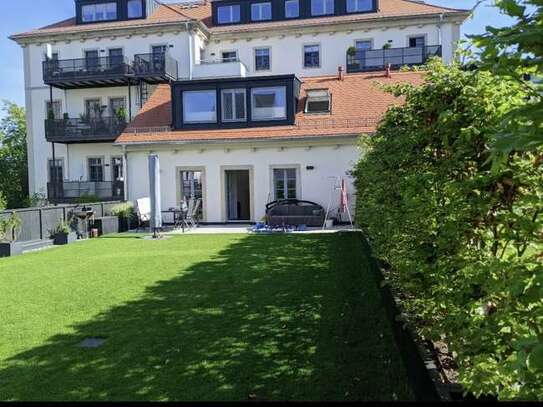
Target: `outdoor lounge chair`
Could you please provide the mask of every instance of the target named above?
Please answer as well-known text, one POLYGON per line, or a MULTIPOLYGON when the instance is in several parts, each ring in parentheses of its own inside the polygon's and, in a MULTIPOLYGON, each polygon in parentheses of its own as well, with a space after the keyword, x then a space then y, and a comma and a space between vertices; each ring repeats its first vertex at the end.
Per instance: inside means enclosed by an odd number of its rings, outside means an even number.
POLYGON ((141 199, 136 200, 136 209, 138 220, 138 229, 143 228, 145 223, 149 224, 151 217, 151 203, 149 197, 139 198, 141 199))
POLYGON ((303 225, 310 226, 321 227, 324 221, 325 215, 325 209, 320 205, 313 202, 294 199, 282 200, 274 201, 266 205, 266 223, 271 226, 281 226, 285 225, 296 226, 303 225))

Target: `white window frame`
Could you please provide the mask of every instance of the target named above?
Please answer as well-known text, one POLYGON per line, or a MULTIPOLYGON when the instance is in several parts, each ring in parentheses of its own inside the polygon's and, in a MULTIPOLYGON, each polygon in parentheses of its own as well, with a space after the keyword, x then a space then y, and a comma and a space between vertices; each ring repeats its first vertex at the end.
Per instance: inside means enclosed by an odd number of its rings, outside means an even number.
POLYGON ((335 4, 334 0, 311 0, 310 3, 310 10, 311 16, 319 16, 334 15, 335 11, 335 4), (315 2, 318 1, 322 2, 323 6, 323 13, 313 13, 313 2, 315 2), (332 9, 331 12, 328 8, 331 4, 332 9))
MULTIPOLYGON (((85 4, 81 6, 81 21, 84 23, 90 23, 110 21, 115 21, 119 19, 118 6, 117 1, 110 1, 112 2, 101 3, 97 3, 85 4), (97 6, 102 6, 106 7, 106 5, 111 5, 112 3, 115 7, 115 17, 113 18, 96 19, 97 11, 97 6), (90 20, 84 20, 84 11, 85 7, 94 7, 94 19, 90 20)), ((108 12, 104 8, 104 17, 106 17, 108 12)))
POLYGON ((284 15, 285 19, 292 19, 299 18, 300 16, 300 0, 285 0, 284 5, 284 15), (298 14, 295 16, 290 16, 292 17, 287 16, 287 3, 297 3, 298 7, 298 14))
POLYGON ((217 6, 217 22, 219 25, 228 24, 232 24, 237 23, 241 21, 241 5, 239 4, 233 4, 229 5, 217 6), (229 9, 229 20, 227 21, 222 21, 224 22, 219 21, 219 9, 222 9, 220 8, 225 8, 229 9), (235 20, 234 19, 233 17, 234 15, 233 11, 234 7, 238 7, 239 11, 239 19, 235 20))
POLYGON ((106 170, 106 164, 105 157, 103 156, 87 156, 87 182, 105 182, 106 180, 106 173, 105 168, 106 170), (100 160, 101 160, 102 174, 102 180, 91 180, 91 169, 90 160, 93 160, 91 159, 100 160))
POLYGON ((127 9, 126 10, 127 15, 126 13, 128 19, 135 19, 142 18, 144 17, 145 9, 144 5, 142 0, 127 0, 126 5, 127 9), (129 9, 130 11, 129 3, 132 1, 137 1, 140 3, 141 7, 141 14, 140 16, 132 17, 129 16, 129 9))
POLYGON ((311 89, 305 92, 307 93, 306 97, 306 101, 304 109, 304 113, 312 115, 315 114, 330 114, 332 107, 332 95, 328 89, 311 89), (312 98, 311 95, 310 97, 311 92, 315 92, 319 91, 323 93, 326 92, 327 96, 314 96, 315 99, 320 99, 318 101, 328 101, 328 110, 324 111, 318 111, 312 112, 308 111, 309 104, 312 98))
POLYGON ((302 44, 302 65, 303 69, 316 69, 321 68, 323 58, 322 53, 322 48, 320 43, 311 43, 307 44, 302 44), (318 47, 319 51, 319 64, 316 66, 306 66, 305 61, 306 47, 318 47))
POLYGON ((364 9, 362 10, 359 8, 361 3, 367 0, 346 0, 345 9, 348 14, 354 13, 371 12, 373 8, 373 0, 369 0, 371 4, 369 9, 364 9), (349 5, 349 1, 354 1, 356 4, 356 9, 354 10, 349 11, 348 9, 349 5))
POLYGON ((267 46, 262 46, 264 47, 255 47, 253 50, 253 54, 254 72, 264 72, 271 71, 272 64, 271 47, 267 46), (265 50, 263 49, 268 49, 268 53, 269 65, 267 69, 259 69, 258 70, 256 61, 257 55, 257 51, 261 50, 265 50))
POLYGON ((269 21, 273 19, 273 9, 271 1, 264 1, 262 2, 252 3, 250 12, 251 14, 251 21, 269 21), (268 18, 263 18, 263 10, 265 6, 269 7, 270 11, 270 17, 268 18), (258 18, 253 18, 253 10, 257 10, 258 14, 258 18))
MULTIPOLYGON (((274 174, 275 176, 275 170, 295 170, 296 176, 296 197, 291 199, 301 199, 302 195, 301 169, 301 167, 299 164, 291 164, 277 165, 275 164, 270 166, 270 180, 271 194, 270 194, 273 198, 273 200, 277 200, 278 198, 276 194, 275 179, 274 174)), ((288 186, 286 183, 285 185, 288 192, 288 186)))
POLYGON ((226 123, 241 122, 247 122, 247 93, 245 88, 234 88, 230 89, 221 89, 221 121, 226 123), (233 105, 232 107, 232 111, 233 119, 226 119, 224 115, 225 115, 224 102, 224 94, 232 94, 232 101, 233 105), (244 100, 245 112, 244 118, 237 118, 237 107, 235 97, 236 94, 244 94, 244 100))

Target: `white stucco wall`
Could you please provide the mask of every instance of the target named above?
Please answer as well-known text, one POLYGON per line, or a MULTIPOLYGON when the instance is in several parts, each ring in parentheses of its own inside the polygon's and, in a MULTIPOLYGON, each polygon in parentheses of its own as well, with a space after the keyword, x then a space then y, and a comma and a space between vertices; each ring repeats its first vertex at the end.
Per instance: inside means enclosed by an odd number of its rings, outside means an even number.
MULTIPOLYGON (((299 168, 298 179, 298 198, 315 202, 327 207, 332 185, 332 177, 343 177, 347 180, 351 205, 354 209, 354 190, 351 178, 348 174, 354 167, 360 153, 354 141, 350 140, 350 144, 333 144, 321 145, 315 144, 311 147, 294 146, 276 144, 264 147, 254 144, 235 148, 223 146, 207 147, 202 151, 199 147, 181 149, 174 151, 170 148, 154 148, 153 152, 160 156, 162 203, 163 210, 179 205, 179 180, 177 176, 180 167, 205 168, 204 195, 204 214, 206 222, 225 222, 224 180, 223 176, 225 167, 251 168, 253 172, 253 189, 252 200, 254 211, 252 215, 252 221, 260 220, 265 214, 265 206, 272 192, 272 168, 280 166, 299 168), (313 170, 306 169, 307 166, 314 166, 313 170)), ((129 199, 133 201, 140 198, 149 196, 148 159, 149 150, 142 151, 129 151, 128 156, 128 187, 129 199)), ((335 192, 333 206, 337 207, 339 203, 339 192, 335 192)))
MULTIPOLYGON (((339 65, 345 68, 346 62, 346 51, 350 46, 354 46, 357 40, 372 40, 374 49, 381 49, 383 45, 391 40, 392 48, 408 47, 411 36, 425 35, 427 45, 439 45, 439 28, 435 25, 419 25, 407 26, 402 29, 398 28, 366 30, 362 29, 351 31, 337 32, 333 34, 327 33, 298 35, 290 35, 283 38, 276 36, 267 38, 263 36, 256 35, 249 41, 242 39, 237 41, 227 40, 223 41, 211 40, 206 50, 206 59, 220 59, 223 51, 238 51, 238 57, 247 66, 249 75, 276 74, 290 74, 294 73, 300 76, 316 76, 336 73, 339 65), (319 44, 321 49, 321 66, 317 68, 303 68, 303 45, 314 45, 319 44), (267 72, 255 71, 254 50, 261 47, 271 47, 271 70, 267 72)), ((451 23, 442 25, 443 59, 448 63, 452 60, 455 47, 452 42, 458 40, 459 26, 451 23)))

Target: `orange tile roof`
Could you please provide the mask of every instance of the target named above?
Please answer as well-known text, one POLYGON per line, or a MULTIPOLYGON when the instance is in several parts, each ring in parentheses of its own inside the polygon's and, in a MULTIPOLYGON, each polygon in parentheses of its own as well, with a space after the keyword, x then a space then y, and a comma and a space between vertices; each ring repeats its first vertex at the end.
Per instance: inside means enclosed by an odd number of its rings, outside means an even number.
POLYGON ((211 15, 211 2, 207 0, 191 5, 184 3, 162 4, 149 16, 145 19, 126 21, 107 22, 93 24, 77 25, 74 17, 36 30, 13 35, 11 39, 16 39, 38 35, 87 32, 114 29, 157 25, 162 24, 192 21, 200 21, 213 33, 241 32, 259 30, 278 27, 301 27, 319 25, 325 23, 341 23, 362 21, 392 17, 401 17, 422 15, 453 14, 464 14, 467 18, 467 11, 458 9, 437 6, 410 0, 380 0, 379 10, 375 13, 370 13, 284 21, 278 21, 266 23, 233 25, 213 27, 211 15))
POLYGON ((377 125, 389 106, 401 103, 401 100, 379 88, 379 84, 405 83, 420 84, 424 81, 424 72, 393 72, 389 79, 381 72, 375 73, 355 74, 345 75, 344 80, 340 81, 337 76, 311 77, 302 79, 300 99, 294 125, 235 129, 195 130, 172 130, 170 126, 172 121, 171 90, 169 85, 159 85, 150 98, 124 132, 115 142, 119 144, 183 142, 208 142, 230 140, 262 140, 296 138, 342 136, 354 136, 375 131, 377 125), (331 114, 304 114, 306 92, 311 89, 322 89, 327 88, 332 96, 331 114))

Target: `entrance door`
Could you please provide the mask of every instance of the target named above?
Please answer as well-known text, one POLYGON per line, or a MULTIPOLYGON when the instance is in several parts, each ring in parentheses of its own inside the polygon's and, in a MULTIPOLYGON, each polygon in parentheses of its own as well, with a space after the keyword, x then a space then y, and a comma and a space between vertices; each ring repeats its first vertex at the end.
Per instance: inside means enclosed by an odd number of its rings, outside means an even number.
POLYGON ((225 175, 226 183, 225 187, 226 197, 226 212, 228 221, 250 221, 251 217, 250 184, 250 174, 249 170, 226 170, 225 175))

